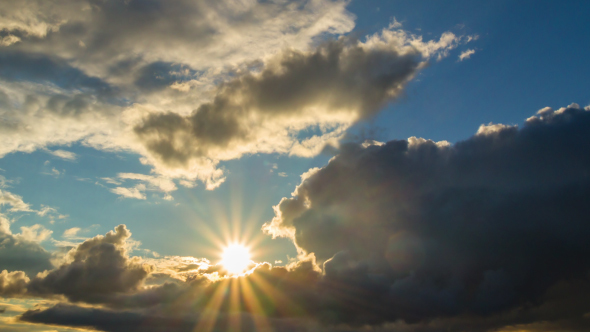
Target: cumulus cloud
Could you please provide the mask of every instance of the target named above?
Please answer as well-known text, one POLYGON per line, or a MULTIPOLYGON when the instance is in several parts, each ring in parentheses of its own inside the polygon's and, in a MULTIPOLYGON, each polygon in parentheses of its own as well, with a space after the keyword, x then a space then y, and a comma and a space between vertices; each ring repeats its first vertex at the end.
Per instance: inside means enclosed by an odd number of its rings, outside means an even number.
POLYGON ((54 267, 50 262, 51 254, 38 244, 50 238, 52 231, 39 224, 20 227, 21 233, 12 234, 11 227, 12 222, 10 214, 21 212, 35 212, 40 216, 53 215, 56 211, 55 209, 42 205, 39 211, 33 210, 28 203, 24 202, 20 196, 7 191, 0 190, 0 207, 7 205, 11 207, 4 211, 0 211, 0 266, 4 269, 11 271, 24 271, 30 275, 34 275, 54 267))
POLYGON ((27 242, 41 242, 49 238, 53 232, 47 229, 43 226, 39 224, 34 225, 29 227, 25 226, 20 227, 22 233, 15 235, 19 238, 27 242))
POLYGON ((0 274, 0 295, 4 297, 11 297, 24 294, 26 291, 26 285, 30 279, 21 271, 8 272, 7 270, 3 270, 0 274))
POLYGON ((33 278, 27 286, 29 294, 41 296, 63 295, 71 301, 83 301, 91 303, 100 302, 105 302, 108 297, 118 293, 131 292, 139 288, 144 280, 151 271, 152 267, 144 263, 137 257, 128 257, 126 250, 127 241, 131 234, 124 225, 120 225, 103 236, 97 236, 82 243, 68 252, 65 258, 66 262, 56 269, 33 278))
MULTIPOLYGON (((527 120, 523 127, 496 125, 482 126, 474 137, 453 145, 414 138, 403 141, 392 141, 382 145, 345 145, 327 166, 306 176, 290 198, 283 198, 275 208, 276 217, 263 228, 271 235, 291 237, 301 252, 312 253, 323 266, 325 278, 341 284, 342 301, 348 298, 359 303, 358 309, 353 309, 341 319, 354 323, 404 320, 411 323, 474 314, 483 316, 504 315, 532 304, 543 306, 546 301, 562 301, 566 294, 556 290, 560 284, 577 283, 588 286, 590 247, 586 239, 590 234, 586 217, 589 212, 586 200, 589 194, 590 112, 574 104, 558 110, 544 109, 527 120)), ((513 313, 512 322, 527 322, 527 314, 513 313)), ((481 330, 488 329, 504 321, 498 318, 483 324, 481 330)), ((578 301, 579 305, 575 312, 590 309, 578 301)))

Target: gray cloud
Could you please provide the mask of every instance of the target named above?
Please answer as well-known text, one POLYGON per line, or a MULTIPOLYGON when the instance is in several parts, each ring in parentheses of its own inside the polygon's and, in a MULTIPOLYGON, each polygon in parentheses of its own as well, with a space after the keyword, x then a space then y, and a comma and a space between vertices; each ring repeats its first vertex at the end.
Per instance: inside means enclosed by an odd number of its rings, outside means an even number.
POLYGON ((126 241, 132 235, 124 225, 120 225, 103 236, 98 236, 85 241, 69 252, 66 257, 68 261, 56 269, 51 271, 44 275, 33 278, 27 286, 29 295, 48 296, 60 294, 65 296, 71 301, 83 301, 91 303, 102 302, 107 302, 110 296, 119 293, 128 293, 138 290, 144 280, 151 271, 153 267, 142 263, 140 259, 136 257, 128 258, 126 251, 126 241))
POLYGON ((338 311, 344 310, 347 301, 354 301, 357 305, 339 319, 354 323, 403 320, 417 322, 438 318, 474 314, 485 316, 505 312, 522 306, 542 304, 547 291, 561 282, 588 281, 590 247, 586 240, 590 234, 586 216, 590 211, 585 200, 589 197, 590 141, 587 136, 590 128, 590 112, 574 105, 557 111, 545 109, 526 121, 522 129, 498 125, 482 126, 475 136, 452 146, 414 138, 365 147, 353 144, 342 147, 341 153, 322 169, 311 173, 296 190, 293 198, 284 198, 276 208, 276 218, 264 228, 275 236, 290 236, 301 250, 314 254, 320 262, 324 262, 325 278, 329 285, 340 287, 340 301, 334 302, 338 311))
POLYGON ((309 262, 303 262, 289 270, 281 267, 270 268, 263 264, 250 276, 210 283, 192 282, 145 292, 130 302, 120 301, 132 305, 114 310, 60 304, 48 309, 29 310, 20 317, 22 321, 75 327, 88 326, 107 331, 191 331, 206 326, 218 330, 228 330, 229 326, 241 326, 242 330, 261 330, 265 328, 284 331, 365 331, 372 322, 371 330, 378 331, 425 332, 453 330, 481 332, 501 329, 507 331, 587 331, 588 323, 584 316, 589 308, 585 300, 590 293, 590 284, 585 281, 562 282, 551 288, 542 299, 541 304, 532 304, 509 311, 484 315, 467 312, 454 316, 404 322, 392 317, 391 321, 383 324, 373 320, 376 315, 396 311, 393 307, 383 306, 381 299, 388 296, 387 285, 379 282, 379 276, 368 277, 350 268, 349 273, 337 277, 332 274, 321 276, 309 262), (208 315, 206 308, 215 308, 215 315, 208 315), (240 297, 230 295, 237 290, 240 297), (256 302, 261 306, 251 306, 256 302))
POLYGON ((20 317, 21 321, 68 326, 89 326, 106 331, 192 331, 196 329, 210 327, 214 330, 229 330, 238 319, 240 328, 247 331, 273 329, 283 331, 306 331, 310 324, 315 325, 294 303, 312 303, 313 289, 309 287, 317 282, 319 274, 309 262, 304 262, 289 271, 284 268, 271 268, 266 264, 259 266, 252 275, 238 279, 231 278, 211 282, 201 277, 192 278, 185 283, 167 284, 118 299, 119 310, 107 309, 93 309, 65 304, 60 304, 45 310, 29 310, 20 317), (237 298, 238 303, 230 303, 230 299, 226 295, 230 288, 236 290, 241 287, 237 283, 246 283, 250 290, 237 298), (207 308, 213 303, 218 303, 213 317, 207 308), (265 305, 251 306, 253 299, 265 305), (235 304, 241 309, 234 309, 235 304))
POLYGON ((24 271, 30 276, 44 271, 53 269, 51 262, 51 254, 37 243, 30 241, 7 232, 0 227, 0 267, 9 271, 24 271))
POLYGON ((412 78, 424 60, 422 52, 409 45, 406 35, 400 34, 389 40, 385 40, 387 32, 364 43, 343 38, 325 44, 311 52, 288 50, 270 59, 259 73, 246 73, 219 86, 212 102, 203 104, 190 115, 185 116, 172 112, 151 114, 133 129, 151 156, 154 164, 172 168, 190 168, 201 159, 220 160, 237 158, 245 153, 268 152, 287 152, 298 155, 315 154, 308 149, 321 149, 336 127, 344 128, 359 119, 368 117, 378 111, 384 104, 397 96, 407 81, 412 78), (296 138, 299 131, 319 125, 323 137, 317 137, 317 142, 307 141, 307 146, 296 138))

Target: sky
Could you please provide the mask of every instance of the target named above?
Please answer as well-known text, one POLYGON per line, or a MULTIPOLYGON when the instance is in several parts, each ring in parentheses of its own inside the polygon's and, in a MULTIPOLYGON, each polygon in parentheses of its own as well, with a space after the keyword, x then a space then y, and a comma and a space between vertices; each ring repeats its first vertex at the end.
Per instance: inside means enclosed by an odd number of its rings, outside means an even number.
POLYGON ((590 325, 590 248, 587 200, 590 196, 590 64, 587 60, 590 4, 586 1, 535 1, 221 0, 8 0, 0 2, 0 331, 456 331, 588 331, 590 325))

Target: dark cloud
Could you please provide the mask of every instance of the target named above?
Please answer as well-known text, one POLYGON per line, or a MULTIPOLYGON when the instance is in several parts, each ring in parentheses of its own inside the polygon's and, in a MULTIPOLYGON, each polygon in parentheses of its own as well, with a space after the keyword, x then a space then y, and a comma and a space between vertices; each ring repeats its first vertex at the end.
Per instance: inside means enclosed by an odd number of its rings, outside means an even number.
POLYGON ((189 332, 197 330, 216 331, 283 331, 287 332, 308 331, 307 327, 309 323, 304 320, 285 320, 262 317, 253 314, 237 313, 232 314, 220 313, 212 320, 198 313, 167 313, 143 311, 116 311, 101 309, 86 308, 67 305, 58 305, 50 309, 29 311, 22 315, 21 320, 28 322, 77 327, 91 327, 102 331, 119 332, 160 332, 164 331, 173 332, 189 332), (208 321, 205 325, 198 325, 203 321, 208 321))
MULTIPOLYGON (((48 309, 29 310, 19 318, 28 322, 76 327, 89 326, 106 331, 192 331, 208 327, 215 331, 225 331, 240 328, 245 331, 273 330, 278 331, 353 331, 366 330, 377 314, 391 312, 396 308, 383 306, 381 299, 388 296, 386 282, 379 284, 375 276, 369 277, 361 272, 338 276, 333 274, 322 276, 308 260, 290 270, 280 267, 271 268, 267 265, 261 265, 251 276, 213 282, 190 282, 180 286, 167 297, 146 297, 132 305, 118 310, 82 307, 65 304, 60 304, 48 309)), ((509 331, 586 331, 589 325, 585 316, 590 307, 585 300, 590 293, 590 283, 580 280, 561 282, 549 289, 538 306, 529 305, 511 310, 485 315, 469 313, 418 321, 406 322, 394 319, 385 324, 375 323, 370 329, 376 331, 423 332, 457 330, 478 332, 502 330, 509 331)))
POLYGON ((327 43, 310 53, 292 50, 286 51, 272 59, 260 73, 242 75, 218 87, 213 101, 202 105, 189 116, 183 116, 172 112, 153 114, 135 128, 135 133, 154 157, 164 164, 174 167, 186 165, 191 159, 203 157, 216 159, 233 158, 244 153, 251 153, 270 148, 276 149, 271 141, 276 134, 272 131, 279 130, 281 138, 289 128, 300 130, 313 124, 348 123, 372 115, 385 103, 399 94, 403 86, 415 73, 423 59, 417 50, 409 51, 391 46, 386 49, 373 49, 355 41, 341 39, 327 43))
MULTIPOLYGON (((144 66, 138 70, 138 73, 134 83, 137 87, 144 91, 148 92, 165 89, 175 83, 180 83, 197 77, 197 72, 188 67, 178 64, 162 62, 155 62, 144 66)), ((123 66, 119 66, 120 69, 123 66)))
POLYGON ((590 113, 575 105, 555 112, 546 109, 527 121, 522 129, 498 125, 482 126, 475 136, 452 146, 414 138, 365 147, 353 144, 342 147, 340 154, 325 167, 307 177, 297 189, 293 198, 284 198, 276 208, 277 216, 265 229, 274 235, 291 235, 298 247, 316 256, 324 265, 326 286, 340 285, 341 298, 334 302, 339 313, 348 304, 355 304, 347 314, 334 320, 356 323, 403 320, 417 322, 466 314, 486 316, 529 305, 542 305, 547 290, 561 282, 588 280, 590 269, 590 225, 587 220, 590 210, 587 200, 590 195, 590 113))
POLYGON ((84 301, 90 303, 107 303, 112 296, 122 293, 130 293, 139 289, 145 279, 152 270, 151 266, 142 263, 140 259, 136 257, 128 258, 126 251, 126 240, 132 235, 124 225, 118 225, 114 231, 109 232, 104 236, 97 236, 82 243, 68 253, 67 257, 70 261, 44 275, 33 278, 27 287, 29 295, 45 296, 64 295, 71 301, 84 301))
POLYGON ((54 268, 50 261, 52 255, 37 243, 18 238, 15 235, 4 232, 0 227, 0 268, 10 271, 24 271, 28 276, 33 276, 40 272, 54 268))
POLYGON ((46 310, 30 310, 20 317, 21 321, 76 327, 89 326, 106 331, 191 331, 209 328, 215 331, 225 331, 235 329, 236 323, 242 330, 251 331, 279 330, 284 331, 305 331, 310 321, 304 309, 298 304, 313 303, 313 290, 310 286, 316 284, 320 275, 309 262, 303 262, 290 271, 284 268, 272 268, 267 264, 262 265, 251 275, 246 277, 223 279, 212 283, 200 277, 178 285, 167 284, 154 290, 149 290, 135 294, 123 301, 127 306, 120 310, 104 309, 94 309, 64 304, 59 304, 46 310))

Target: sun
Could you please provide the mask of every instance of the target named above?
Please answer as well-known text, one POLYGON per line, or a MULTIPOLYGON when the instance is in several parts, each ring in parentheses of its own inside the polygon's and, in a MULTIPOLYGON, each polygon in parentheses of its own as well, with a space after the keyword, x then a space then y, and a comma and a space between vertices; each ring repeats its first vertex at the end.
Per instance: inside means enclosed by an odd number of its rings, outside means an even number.
POLYGON ((238 274, 243 273, 247 269, 250 264, 250 260, 251 256, 249 250, 245 246, 238 244, 229 244, 224 250, 222 255, 222 259, 221 263, 227 271, 231 274, 238 274))

